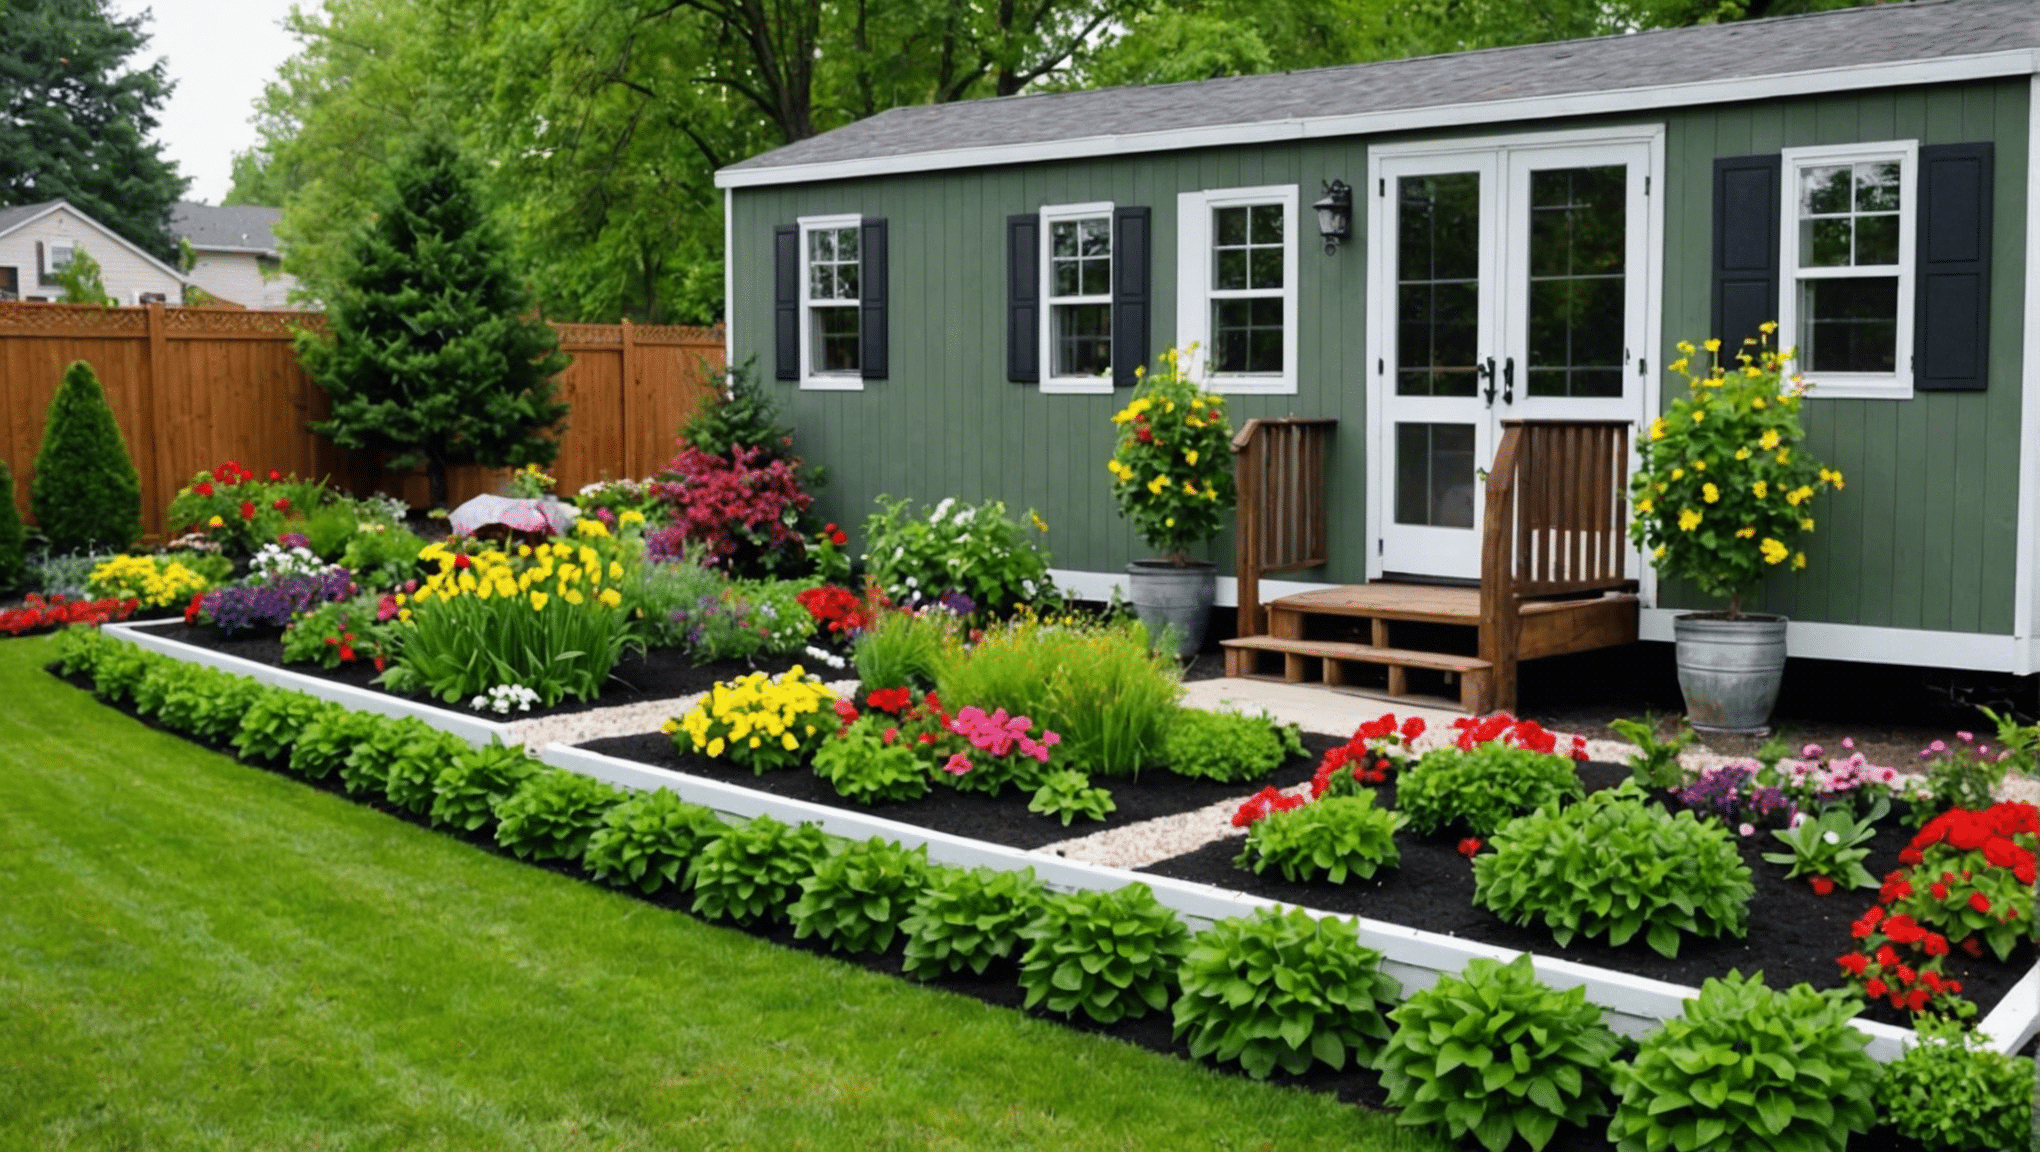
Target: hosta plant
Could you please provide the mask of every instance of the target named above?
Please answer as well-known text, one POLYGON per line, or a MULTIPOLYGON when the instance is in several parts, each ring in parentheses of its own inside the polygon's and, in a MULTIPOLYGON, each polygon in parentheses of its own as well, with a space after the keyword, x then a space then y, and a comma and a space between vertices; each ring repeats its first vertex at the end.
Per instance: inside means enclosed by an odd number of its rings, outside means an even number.
POLYGON ((1318 919, 1302 911, 1264 908, 1247 917, 1222 919, 1194 938, 1178 972, 1180 992, 1173 1009, 1174 1037, 1187 1041, 1192 1057, 1238 1062, 1252 1078, 1265 1079, 1277 1068, 1300 1075, 1318 1062, 1342 1070, 1349 1059, 1365 1067, 1391 1034, 1384 1014, 1401 992, 1400 985, 1381 971, 1381 953, 1360 944, 1354 922, 1335 918, 1318 919))
POLYGON ((857 803, 867 804, 918 799, 930 790, 930 771, 910 742, 901 741, 899 729, 882 716, 863 716, 823 743, 814 756, 814 772, 831 783, 838 795, 857 803))
POLYGON ((1579 1126, 1608 1112, 1608 1066, 1620 1047, 1597 1006, 1587 1002, 1580 985, 1560 993, 1537 979, 1528 953, 1508 963, 1474 957, 1461 974, 1444 976, 1435 986, 1415 994, 1390 1015, 1398 1027, 1378 1061, 1390 1105, 1400 1109, 1399 1124, 1439 1126, 1455 1141, 1471 1137, 1491 1152, 1500 1152, 1518 1140, 1534 1151, 1546 1147, 1561 1122, 1579 1126))
POLYGON ((919 895, 914 900, 899 928, 906 938, 903 971, 910 977, 926 980, 968 969, 981 976, 992 962, 1010 957, 1020 942, 1020 930, 1037 915, 1047 894, 1030 867, 1015 872, 980 867, 971 869, 931 868, 919 895))
POLYGON ((340 778, 348 794, 381 794, 387 791, 391 765, 412 746, 433 740, 437 732, 417 717, 400 717, 375 716, 365 727, 365 738, 348 750, 339 765, 340 778))
POLYGON ((1450 747, 1429 752, 1399 777, 1395 799, 1413 831, 1426 835, 1443 833, 1488 838, 1509 821, 1545 806, 1577 800, 1584 794, 1572 759, 1489 741, 1468 751, 1450 747))
POLYGON ((1025 994, 1024 1006, 1073 1016, 1079 1012, 1102 1024, 1166 1009, 1180 962, 1188 950, 1189 934, 1173 912, 1158 902, 1147 885, 1138 883, 1108 892, 1082 891, 1052 896, 1045 901, 1040 915, 1020 931, 1028 946, 1022 958, 1019 982, 1025 994))
POLYGON ((1074 769, 1062 769, 1045 773, 1029 802, 1028 810, 1034 814, 1057 817, 1066 828, 1080 815, 1099 823, 1105 820, 1117 809, 1108 789, 1092 785, 1088 776, 1074 769))
POLYGON ((1491 839, 1495 851, 1475 857, 1475 903, 1518 925, 1542 921, 1561 947, 1579 936, 1620 946, 1639 936, 1667 958, 1677 955, 1682 935, 1742 937, 1747 929, 1748 903, 1755 890, 1750 874, 1729 834, 1718 826, 1697 821, 1689 811, 1673 816, 1641 801, 1632 781, 1600 793, 1562 810, 1548 807, 1508 824, 1491 839))
POLYGON ((172 729, 199 741, 217 745, 225 743, 237 732, 241 719, 260 697, 270 689, 249 677, 237 676, 209 669, 198 670, 172 662, 171 673, 176 679, 156 713, 159 720, 172 729))
MULTIPOLYGON (((114 685, 117 695, 109 695, 114 699, 128 698, 141 716, 155 718, 177 731, 183 731, 181 724, 161 717, 161 713, 172 692, 197 680, 210 680, 219 674, 210 668, 187 668, 178 662, 147 653, 147 657, 132 664, 136 673, 130 685, 117 680, 114 685)), ((129 669, 123 662, 110 660, 103 666, 115 676, 123 676, 129 669)), ((193 692, 184 698, 188 706, 195 707, 200 696, 193 692)))
POLYGON ((91 669, 94 694, 105 701, 117 702, 131 701, 137 687, 154 667, 167 661, 132 644, 121 643, 96 658, 91 669))
POLYGON ((391 804, 402 810, 418 815, 426 815, 434 804, 436 779, 472 746, 466 741, 450 734, 435 731, 431 736, 412 740, 387 761, 384 776, 384 794, 391 804))
POLYGON ((699 916, 747 925, 757 922, 782 923, 787 920, 787 908, 818 861, 829 852, 828 841, 817 825, 806 823, 794 827, 762 815, 743 825, 732 828, 703 846, 688 866, 687 885, 693 892, 692 910, 699 916))
POLYGON ((925 845, 912 849, 875 837, 867 841, 851 844, 817 859, 810 875, 801 882, 801 895, 787 911, 798 939, 813 937, 826 941, 833 951, 856 953, 882 951, 890 946, 920 889, 928 866, 925 845))
POLYGON ((621 887, 630 885, 649 895, 680 882, 688 863, 703 846, 728 828, 710 809, 683 801, 677 794, 660 787, 636 794, 606 811, 601 826, 591 835, 583 860, 584 867, 599 881, 621 887))
POLYGON ((1929 1150, 1955 1152, 1977 1149, 2016 1149, 2029 1139, 2035 1079, 2034 1059, 1992 1051, 1982 1036, 1950 1023, 1924 1018, 1918 1024, 1919 1039, 1899 1059, 1887 1065, 1876 1095, 1876 1106, 1894 1130, 1929 1150))
POLYGON ((1375 806, 1375 793, 1365 792, 1352 796, 1334 796, 1270 814, 1252 823, 1236 865, 1261 874, 1273 865, 1291 882, 1322 879, 1341 885, 1350 878, 1369 879, 1382 867, 1399 867, 1401 857, 1393 837, 1402 820, 1397 814, 1375 806))
POLYGON ((367 742, 382 725, 384 717, 373 713, 352 711, 336 703, 320 710, 307 724, 291 748, 289 768, 293 772, 311 779, 324 779, 345 764, 350 753, 367 742))
POLYGON ((1697 733, 1682 723, 1671 739, 1658 739, 1658 725, 1655 716, 1647 714, 1643 719, 1614 719, 1609 726, 1625 740, 1637 746, 1638 752, 1629 760, 1633 779, 1646 790, 1661 792, 1671 791, 1685 784, 1685 772, 1678 759, 1680 753, 1697 739, 1697 733))
POLYGON ((487 746, 469 746, 440 768, 432 783, 433 799, 428 813, 435 826, 449 826, 464 832, 476 832, 495 819, 495 808, 515 792, 524 781, 541 769, 537 761, 527 754, 524 744, 506 745, 494 737, 487 746))
POLYGON ((1612 1064, 1618 1100, 1608 1133, 1620 1152, 1743 1152, 1758 1148, 1783 1152, 1843 1152, 1851 1132, 1868 1131, 1876 1117, 1872 1100, 1883 1070, 1864 1050, 1869 1037, 1848 1023, 1861 1004, 1840 990, 1817 991, 1805 983, 1780 992, 1732 970, 1725 979, 1707 978, 1697 998, 1686 1001, 1684 1012, 1644 1038, 1633 1060, 1612 1064))
POLYGON ((602 824, 607 811, 624 798, 612 785, 569 771, 553 770, 534 773, 497 807, 497 843, 522 859, 579 861, 591 836, 602 824))
POLYGON ((1230 783, 1255 779, 1275 770, 1289 757, 1302 755, 1304 751, 1298 728, 1266 716, 1183 707, 1173 715, 1160 758, 1165 767, 1177 775, 1230 783))
POLYGON ((308 726, 332 704, 305 693, 279 690, 264 694, 253 703, 242 717, 233 741, 236 753, 241 759, 251 762, 269 762, 283 759, 308 726))
POLYGON ((820 681, 796 664, 777 678, 757 671, 732 682, 717 683, 692 709, 664 729, 681 752, 726 759, 755 773, 795 766, 814 752, 835 726, 830 706, 837 696, 820 681))
POLYGON ((1773 830, 1772 835, 1786 845, 1789 851, 1762 854, 1765 862, 1790 866, 1787 879, 1806 876, 1816 893, 1826 896, 1837 886, 1845 888, 1876 888, 1879 882, 1861 863, 1871 852, 1865 845, 1875 836, 1875 823, 1888 813, 1889 803, 1880 797, 1870 813, 1859 821, 1847 806, 1830 807, 1786 830, 1773 830))

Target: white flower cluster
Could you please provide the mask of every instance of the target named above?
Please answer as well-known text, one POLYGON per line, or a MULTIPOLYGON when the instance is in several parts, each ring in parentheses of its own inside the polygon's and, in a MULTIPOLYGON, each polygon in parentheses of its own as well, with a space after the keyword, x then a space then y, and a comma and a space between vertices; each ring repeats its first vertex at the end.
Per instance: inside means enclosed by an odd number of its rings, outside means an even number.
POLYGON ((535 691, 520 684, 505 684, 490 688, 486 694, 475 696, 470 702, 470 707, 477 711, 492 711, 500 715, 507 714, 512 711, 527 712, 538 702, 539 696, 535 691))
POLYGON ((805 650, 807 655, 814 660, 835 669, 840 670, 844 669, 847 663, 845 659, 826 650, 815 646, 808 646, 805 650))
POLYGON ((377 495, 358 500, 357 505, 364 513, 400 523, 404 521, 411 511, 407 501, 378 493, 377 495))
POLYGON ((267 582, 293 576, 320 576, 329 566, 308 549, 303 547, 286 548, 273 543, 264 545, 250 560, 251 575, 257 582, 267 582))

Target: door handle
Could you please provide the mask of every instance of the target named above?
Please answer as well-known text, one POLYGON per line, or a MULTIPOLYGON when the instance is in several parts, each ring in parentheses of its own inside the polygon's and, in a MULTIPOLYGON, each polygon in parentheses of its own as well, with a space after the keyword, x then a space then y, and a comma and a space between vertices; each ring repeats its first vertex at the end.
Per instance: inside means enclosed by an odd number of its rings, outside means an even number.
POLYGON ((1485 380, 1486 384, 1484 395, 1487 407, 1492 408, 1496 396, 1495 375, 1495 357, 1486 357, 1485 364, 1477 363, 1475 367, 1477 376, 1485 380))
MULTIPOLYGON (((1514 377, 1514 362, 1513 357, 1508 357, 1505 361, 1503 372, 1504 383, 1502 397, 1505 404, 1513 405, 1514 377)), ((1489 400, 1490 406, 1492 406, 1492 388, 1491 386, 1489 400)))

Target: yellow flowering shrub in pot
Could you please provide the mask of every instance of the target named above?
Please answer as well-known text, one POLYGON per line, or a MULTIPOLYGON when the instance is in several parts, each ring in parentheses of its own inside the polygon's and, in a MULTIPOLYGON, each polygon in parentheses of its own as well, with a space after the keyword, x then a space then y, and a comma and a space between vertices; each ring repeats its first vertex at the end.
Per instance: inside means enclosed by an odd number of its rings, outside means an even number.
POLYGON ((1216 568, 1211 562, 1191 559, 1189 548, 1218 534, 1235 499, 1229 429, 1222 397, 1205 392, 1182 373, 1178 351, 1171 349, 1161 355, 1162 371, 1143 375, 1130 403, 1111 418, 1118 429, 1114 453, 1106 465, 1113 476, 1113 493, 1120 510, 1148 545, 1164 553, 1164 559, 1134 561, 1128 568, 1130 600, 1152 636, 1174 629, 1180 657, 1189 658, 1199 652, 1215 596, 1216 568))
MULTIPOLYGON (((1843 477, 1806 454, 1800 413, 1804 392, 1798 376, 1787 376, 1792 355, 1753 341, 1733 361, 1723 362, 1718 339, 1704 344, 1712 366, 1702 374, 1690 363, 1702 350, 1681 341, 1682 357, 1666 367, 1686 381, 1689 394, 1675 401, 1638 442, 1638 467, 1631 479, 1632 541, 1649 551, 1660 574, 1689 579, 1706 594, 1729 601, 1726 611, 1688 613, 1674 618, 1678 673, 1690 724, 1697 730, 1763 734, 1781 684, 1786 656, 1786 618, 1743 611, 1743 596, 1774 571, 1789 572, 1805 568, 1806 555, 1793 545, 1799 534, 1815 531, 1814 499, 1822 490, 1843 488, 1843 477)), ((1777 327, 1763 324, 1766 337, 1777 327)))

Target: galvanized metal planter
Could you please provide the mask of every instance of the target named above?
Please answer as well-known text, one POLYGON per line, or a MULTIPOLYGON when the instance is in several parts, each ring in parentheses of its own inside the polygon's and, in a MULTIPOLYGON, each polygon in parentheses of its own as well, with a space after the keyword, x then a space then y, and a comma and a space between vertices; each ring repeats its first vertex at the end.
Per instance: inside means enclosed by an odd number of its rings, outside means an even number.
POLYGON ((1184 659, 1194 658, 1201 649, 1216 594, 1216 566, 1199 560, 1180 567, 1163 560, 1144 560, 1131 562, 1127 567, 1129 595, 1136 613, 1152 637, 1159 641, 1167 629, 1174 629, 1177 640, 1177 655, 1184 659))
POLYGON ((1769 733, 1768 720, 1779 693, 1785 667, 1787 622, 1783 616, 1747 615, 1733 620, 1723 613, 1693 613, 1673 618, 1677 672, 1690 725, 1698 731, 1762 736, 1769 733))

